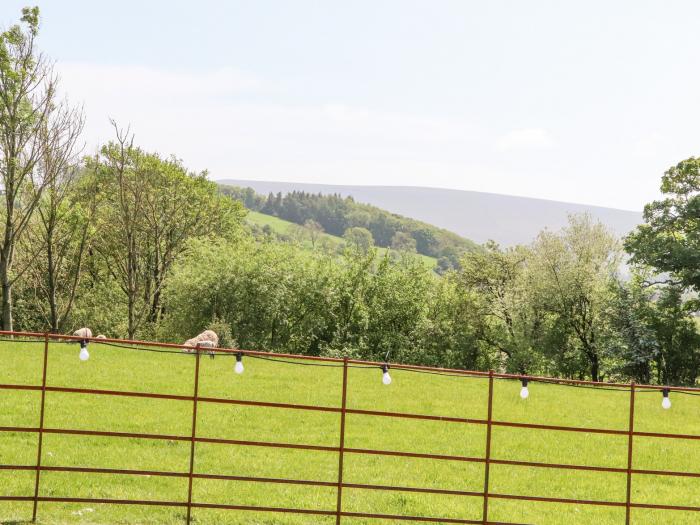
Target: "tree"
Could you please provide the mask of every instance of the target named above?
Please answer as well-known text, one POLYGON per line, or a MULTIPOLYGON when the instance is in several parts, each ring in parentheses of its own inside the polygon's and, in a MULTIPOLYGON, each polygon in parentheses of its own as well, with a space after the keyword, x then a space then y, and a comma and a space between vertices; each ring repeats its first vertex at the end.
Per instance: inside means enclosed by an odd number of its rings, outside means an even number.
POLYGON ((613 371, 619 373, 624 379, 631 378, 638 382, 647 384, 652 382, 652 365, 659 356, 660 349, 652 323, 655 311, 652 299, 653 292, 642 284, 642 276, 636 274, 628 281, 611 281, 611 295, 607 313, 610 329, 606 335, 608 352, 614 363, 613 371))
POLYGON ((589 215, 569 216, 569 225, 559 233, 544 231, 539 235, 532 248, 531 269, 538 278, 532 281, 540 305, 555 318, 562 328, 568 330, 573 338, 572 343, 588 366, 590 378, 597 382, 601 377, 601 361, 603 354, 601 340, 605 330, 606 321, 604 313, 610 291, 609 281, 615 277, 620 261, 617 242, 601 223, 595 223, 589 215))
POLYGON ((83 274, 84 261, 95 229, 92 224, 95 215, 97 190, 95 178, 85 173, 79 173, 74 165, 64 167, 62 173, 57 176, 47 188, 37 209, 36 217, 28 231, 23 242, 27 244, 23 251, 31 254, 31 246, 36 245, 45 247, 28 264, 27 276, 41 300, 36 303, 37 308, 41 310, 51 332, 56 333, 64 330, 64 326, 70 315, 83 274))
POLYGON ((391 248, 397 251, 412 253, 416 253, 416 240, 408 233, 399 231, 395 233, 392 239, 391 244, 391 248))
POLYGON ((692 288, 696 291, 700 291, 700 215, 700 158, 691 157, 679 163, 665 172, 662 178, 661 191, 666 198, 647 204, 644 209, 644 223, 628 236, 625 241, 625 248, 631 255, 631 263, 639 265, 644 265, 654 268, 657 272, 669 274, 668 282, 692 288))
POLYGON ((367 253, 374 244, 374 240, 370 231, 365 228, 357 227, 347 228, 343 236, 348 245, 363 253, 367 253))
POLYGON ((312 219, 309 219, 304 222, 304 228, 312 244, 312 246, 314 249, 318 240, 322 235, 324 231, 322 226, 316 221, 312 219))
POLYGON ((244 214, 241 204, 220 194, 214 184, 206 180, 206 173, 189 174, 177 159, 162 160, 157 154, 147 153, 133 146, 133 136, 127 131, 120 130, 113 122, 117 139, 103 147, 97 160, 91 166, 100 181, 101 195, 98 218, 102 230, 93 244, 109 273, 119 284, 127 300, 128 320, 128 337, 133 338, 136 332, 147 320, 155 324, 162 314, 161 291, 167 275, 176 258, 184 251, 190 239, 215 235, 230 237, 238 234, 244 214))
POLYGON ((291 223, 286 229, 285 232, 286 238, 293 242, 302 243, 306 234, 306 233, 303 227, 295 223, 291 223))
POLYGON ((654 331, 659 349, 655 357, 656 379, 659 385, 677 384, 694 385, 700 368, 700 336, 697 331, 694 318, 689 315, 687 307, 683 299, 683 289, 678 286, 666 286, 660 292, 659 297, 655 304, 650 324, 654 331))
MULTIPOLYGON (((55 169, 62 159, 70 158, 82 128, 82 114, 57 99, 57 79, 48 60, 37 51, 35 43, 39 28, 39 10, 35 7, 22 9, 21 25, 15 25, 0 34, 0 175, 4 195, 3 224, 0 245, 0 285, 2 289, 2 328, 12 331, 12 287, 26 268, 14 268, 17 244, 27 229, 46 189, 61 170, 55 169)), ((34 246, 37 251, 43 248, 34 246)))
POLYGON ((538 308, 532 296, 532 286, 528 281, 527 264, 531 253, 527 248, 519 247, 502 250, 494 242, 485 244, 485 250, 465 253, 461 261, 461 269, 458 275, 462 291, 465 297, 473 297, 478 316, 476 322, 479 326, 477 338, 495 354, 494 363, 517 373, 533 373, 541 367, 539 342, 542 336, 543 320, 543 311, 538 308))
POLYGON ((326 328, 329 309, 327 299, 328 284, 335 269, 328 258, 316 252, 310 252, 285 243, 255 243, 245 239, 239 242, 235 242, 219 239, 208 241, 192 239, 183 257, 179 258, 168 278, 165 290, 167 310, 161 329, 168 339, 177 338, 181 340, 207 327, 216 318, 230 326, 232 333, 242 348, 319 355, 321 340, 333 336, 326 328))

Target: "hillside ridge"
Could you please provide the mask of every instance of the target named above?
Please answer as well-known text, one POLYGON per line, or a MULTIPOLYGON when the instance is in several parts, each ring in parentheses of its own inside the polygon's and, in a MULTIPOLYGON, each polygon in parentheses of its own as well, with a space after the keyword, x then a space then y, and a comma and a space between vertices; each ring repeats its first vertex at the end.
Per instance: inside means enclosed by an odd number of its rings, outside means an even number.
POLYGON ((604 224, 619 237, 626 234, 642 221, 641 212, 536 198, 463 190, 410 186, 361 186, 236 179, 221 179, 217 183, 253 188, 257 193, 264 194, 281 192, 285 194, 294 191, 352 196, 357 202, 365 203, 451 231, 479 243, 493 240, 505 246, 530 243, 542 229, 558 230, 565 226, 569 214, 588 213, 604 224))

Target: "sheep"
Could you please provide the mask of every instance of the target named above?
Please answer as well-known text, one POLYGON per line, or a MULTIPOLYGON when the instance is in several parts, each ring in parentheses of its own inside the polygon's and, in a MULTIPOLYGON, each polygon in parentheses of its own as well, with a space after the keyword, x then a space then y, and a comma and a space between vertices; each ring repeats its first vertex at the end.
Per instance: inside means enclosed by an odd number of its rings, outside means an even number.
MULTIPOLYGON (((185 341, 182 346, 189 347, 196 347, 199 341, 197 337, 195 337, 185 341)), ((188 348, 184 349, 188 352, 189 352, 193 351, 188 348)))
POLYGON ((73 336, 80 337, 83 339, 89 339, 93 337, 93 333, 90 328, 84 327, 79 329, 78 329, 73 332, 73 336))
POLYGON ((103 334, 98 334, 96 337, 96 339, 107 339, 107 337, 103 334))
POLYGON ((210 341, 213 347, 217 347, 219 342, 219 337, 214 331, 210 330, 206 330, 199 335, 200 342, 205 341, 210 341))
MULTIPOLYGON (((195 347, 199 346, 201 348, 217 348, 219 340, 218 335, 214 331, 210 330, 206 330, 195 337, 194 337, 184 342, 183 345, 187 347, 195 347)), ((184 349, 188 352, 193 352, 188 348, 184 349)))

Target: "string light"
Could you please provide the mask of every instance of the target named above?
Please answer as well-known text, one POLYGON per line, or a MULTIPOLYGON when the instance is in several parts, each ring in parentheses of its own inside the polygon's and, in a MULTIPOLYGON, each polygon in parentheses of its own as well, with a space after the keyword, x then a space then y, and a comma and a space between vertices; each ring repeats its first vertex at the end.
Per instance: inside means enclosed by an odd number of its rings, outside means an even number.
POLYGON ((234 368, 235 373, 241 375, 239 374, 243 374, 244 370, 244 366, 242 361, 243 355, 242 353, 237 353, 236 356, 236 362, 234 368))
POLYGON ((87 347, 87 342, 86 340, 82 340, 81 342, 80 340, 80 348, 79 359, 82 361, 86 361, 88 360, 90 356, 87 347))
POLYGON ((665 409, 670 409, 672 404, 669 396, 670 390, 666 388, 662 390, 663 399, 662 400, 662 408, 665 409))
POLYGON ((520 391, 520 395, 521 399, 526 400, 529 396, 528 381, 529 380, 524 378, 521 380, 522 386, 522 387, 520 391))
POLYGON ((382 377, 382 383, 385 385, 390 385, 392 381, 392 379, 389 373, 389 368, 388 364, 384 364, 382 367, 383 374, 382 377))

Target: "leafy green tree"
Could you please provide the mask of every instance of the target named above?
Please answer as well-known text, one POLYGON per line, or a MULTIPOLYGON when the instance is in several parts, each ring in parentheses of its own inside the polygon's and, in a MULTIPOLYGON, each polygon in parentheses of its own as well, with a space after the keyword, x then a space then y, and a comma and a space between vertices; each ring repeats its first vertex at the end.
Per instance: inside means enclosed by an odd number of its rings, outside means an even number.
POLYGON ((495 367, 499 364, 493 360, 493 352, 483 342, 481 331, 484 327, 482 320, 482 303, 474 293, 465 293, 461 286, 459 274, 450 273, 439 279, 432 279, 425 295, 422 299, 424 312, 418 328, 419 340, 417 344, 406 349, 402 354, 407 361, 433 366, 479 370, 487 370, 495 367))
POLYGON ((363 253, 367 253, 374 244, 374 240, 370 231, 364 228, 357 227, 347 228, 343 236, 343 237, 349 246, 363 253))
POLYGON ((589 215, 570 216, 568 226, 559 233, 543 231, 533 245, 528 269, 536 278, 531 281, 540 307, 554 317, 560 329, 569 331, 571 337, 570 342, 588 366, 588 372, 593 381, 601 380, 602 359, 604 355, 602 341, 606 328, 605 311, 610 292, 610 283, 616 276, 620 261, 620 255, 617 241, 601 223, 594 222, 589 215))
POLYGON ((661 189, 664 199, 647 204, 644 209, 644 223, 628 236, 625 241, 625 248, 631 255, 631 263, 652 267, 658 272, 669 276, 667 282, 678 284, 700 291, 700 213, 700 158, 691 157, 679 163, 665 172, 662 178, 661 189))
POLYGON ((487 243, 483 251, 466 253, 462 259, 459 280, 464 294, 473 298, 479 315, 476 321, 478 337, 493 357, 491 362, 517 373, 532 373, 538 371, 542 365, 538 351, 544 320, 543 309, 538 309, 531 293, 532 288, 527 279, 527 263, 531 254, 528 249, 520 247, 502 250, 494 243, 487 243))
POLYGON ((612 372, 625 380, 629 378, 641 383, 647 384, 652 382, 652 365, 659 356, 660 349, 652 322, 655 312, 653 301, 653 292, 642 284, 641 275, 633 275, 629 281, 612 281, 610 300, 607 315, 610 330, 606 334, 605 346, 613 364, 612 372))
POLYGON ((232 336, 242 348, 319 355, 322 339, 329 337, 326 323, 329 310, 327 296, 328 284, 333 267, 328 258, 315 252, 308 252, 285 243, 215 240, 203 240, 193 239, 179 259, 168 278, 165 289, 166 315, 160 328, 161 333, 170 340, 185 340, 216 321, 229 324, 232 336))
POLYGON ((116 140, 101 148, 100 156, 89 164, 100 183, 101 193, 97 219, 100 230, 93 245, 110 276, 118 282, 126 298, 128 315, 127 334, 132 339, 145 322, 156 323, 162 314, 161 292, 166 277, 173 263, 185 249, 190 239, 214 236, 237 236, 244 214, 241 203, 222 196, 215 185, 206 179, 206 173, 194 174, 189 172, 175 159, 164 160, 156 154, 146 153, 133 145, 133 137, 127 132, 116 129, 116 140))
POLYGON ((316 221, 312 219, 309 219, 304 222, 304 228, 305 232, 309 239, 311 243, 313 248, 315 248, 318 241, 321 237, 324 232, 323 227, 316 221))
POLYGON ((66 330, 84 273, 85 260, 95 232, 94 221, 97 203, 96 198, 97 191, 95 178, 85 173, 79 173, 76 166, 65 166, 65 171, 55 177, 45 190, 33 220, 23 240, 23 254, 31 254, 32 260, 26 263, 28 269, 24 277, 35 292, 35 308, 41 312, 44 321, 42 329, 48 326, 51 332, 56 333, 66 330), (31 249, 34 245, 44 248, 38 252, 31 249))
POLYGON ((700 367, 700 338, 698 334, 695 319, 688 314, 688 306, 683 299, 683 288, 678 286, 667 286, 662 289, 658 299, 655 304, 651 325, 655 332, 659 348, 655 361, 656 377, 657 383, 666 385, 673 384, 695 385, 700 367))
POLYGON ((403 252, 414 253, 416 252, 416 240, 409 234, 405 232, 396 232, 393 237, 391 244, 391 248, 397 251, 403 252))

